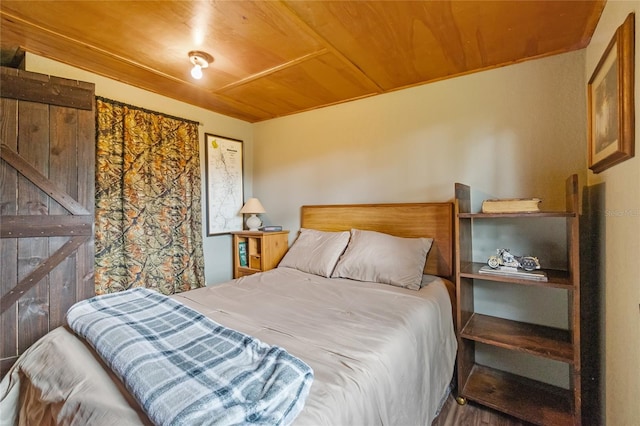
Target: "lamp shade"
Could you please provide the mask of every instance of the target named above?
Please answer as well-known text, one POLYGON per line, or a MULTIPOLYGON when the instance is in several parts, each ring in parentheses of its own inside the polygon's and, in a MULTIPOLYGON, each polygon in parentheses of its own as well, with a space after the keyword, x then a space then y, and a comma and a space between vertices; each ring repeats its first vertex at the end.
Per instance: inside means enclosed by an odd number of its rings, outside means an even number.
POLYGON ((255 215, 257 214, 266 212, 264 208, 260 202, 257 198, 250 198, 244 205, 241 209, 239 214, 250 214, 251 216, 246 220, 246 224, 250 231, 257 231, 262 223, 260 219, 255 215))
POLYGON ((251 198, 247 200, 247 201, 241 209, 240 212, 242 214, 257 214, 266 212, 264 208, 260 202, 257 198, 251 198))

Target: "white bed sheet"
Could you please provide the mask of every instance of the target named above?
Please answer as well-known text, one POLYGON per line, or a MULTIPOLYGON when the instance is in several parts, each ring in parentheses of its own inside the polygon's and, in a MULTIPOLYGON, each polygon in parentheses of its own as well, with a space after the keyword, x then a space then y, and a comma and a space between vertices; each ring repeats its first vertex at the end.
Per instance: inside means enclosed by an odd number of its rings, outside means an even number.
POLYGON ((329 279, 288 268, 277 268, 267 272, 241 278, 232 283, 195 290, 174 297, 226 326, 251 335, 267 343, 280 346, 302 359, 314 369, 315 379, 303 411, 294 424, 302 425, 430 425, 452 378, 457 346, 453 325, 449 295, 441 279, 437 277, 419 291, 404 289, 388 285, 333 278, 329 279))
MULTIPOLYGON (((383 284, 367 283, 341 279, 329 279, 287 268, 278 268, 271 271, 173 296, 224 325, 286 349, 309 364, 314 370, 315 378, 302 413, 295 421, 295 425, 430 425, 452 378, 456 347, 449 296, 442 281, 437 278, 418 292, 383 284)), ((13 419, 22 410, 21 424, 105 424, 135 425, 148 423, 146 417, 112 373, 105 371, 94 352, 65 328, 58 328, 35 343, 18 361, 0 384, 0 425, 13 424, 13 419)))

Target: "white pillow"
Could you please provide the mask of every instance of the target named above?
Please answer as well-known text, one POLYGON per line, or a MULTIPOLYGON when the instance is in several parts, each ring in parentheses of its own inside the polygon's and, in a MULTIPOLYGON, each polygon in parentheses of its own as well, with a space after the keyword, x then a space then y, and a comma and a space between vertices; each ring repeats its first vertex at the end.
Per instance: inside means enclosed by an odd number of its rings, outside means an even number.
POLYGON ((356 280, 382 283, 416 290, 420 289, 426 258, 433 242, 432 238, 403 238, 377 232, 352 229, 350 242, 345 252, 340 259, 332 275, 335 278, 347 278, 356 280))
POLYGON ((349 241, 350 235, 349 231, 337 232, 328 232, 315 230, 311 229, 301 228, 298 236, 294 243, 277 266, 293 268, 305 272, 329 278, 340 256, 344 251, 349 241))

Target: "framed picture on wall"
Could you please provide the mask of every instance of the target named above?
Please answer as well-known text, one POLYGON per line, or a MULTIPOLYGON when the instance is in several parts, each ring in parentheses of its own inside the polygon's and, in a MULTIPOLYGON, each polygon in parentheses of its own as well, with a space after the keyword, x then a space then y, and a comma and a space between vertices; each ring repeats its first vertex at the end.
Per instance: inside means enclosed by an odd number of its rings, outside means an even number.
POLYGON ((243 141, 236 139, 205 133, 205 156, 207 233, 208 236, 228 233, 243 229, 243 217, 239 212, 243 205, 243 141))
POLYGON ((634 15, 630 14, 617 30, 596 67, 591 78, 588 83, 588 119, 589 133, 588 148, 589 168, 596 173, 600 173, 610 167, 634 156, 634 15))

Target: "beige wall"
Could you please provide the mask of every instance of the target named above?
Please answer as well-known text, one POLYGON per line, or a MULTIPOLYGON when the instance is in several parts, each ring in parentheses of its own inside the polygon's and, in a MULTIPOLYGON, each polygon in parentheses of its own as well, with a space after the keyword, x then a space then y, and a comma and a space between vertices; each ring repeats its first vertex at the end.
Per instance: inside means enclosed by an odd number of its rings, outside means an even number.
MULTIPOLYGON (((597 175, 589 172, 588 181, 590 185, 601 185, 604 189, 604 211, 600 213, 603 219, 600 245, 605 257, 599 260, 601 271, 601 282, 604 286, 604 344, 603 363, 606 424, 611 425, 634 425, 640 423, 640 405, 637 400, 640 392, 640 208, 640 157, 636 156, 597 175)), ((608 1, 586 53, 585 78, 589 79, 616 29, 625 19, 630 12, 636 12, 635 63, 635 128, 636 152, 640 137, 639 105, 640 95, 640 33, 638 15, 640 8, 640 1, 608 1)))
POLYGON ((254 195, 260 198, 268 212, 266 219, 296 231, 299 225, 299 206, 309 203, 390 202, 444 201, 452 200, 454 181, 471 185, 473 189, 501 197, 541 196, 547 209, 564 207, 564 181, 571 173, 578 173, 585 179, 586 145, 584 87, 584 50, 501 68, 255 124, 254 195))
POLYGON ((27 54, 26 70, 71 79, 95 83, 96 87, 96 95, 155 111, 200 122, 199 132, 203 189, 202 197, 203 213, 203 241, 205 260, 205 277, 207 284, 217 283, 231 279, 232 275, 231 237, 227 235, 206 237, 206 232, 204 182, 204 133, 211 133, 239 139, 244 141, 245 158, 245 195, 250 196, 252 189, 251 182, 253 134, 251 124, 246 122, 225 116, 153 93, 143 90, 38 56, 27 54))

